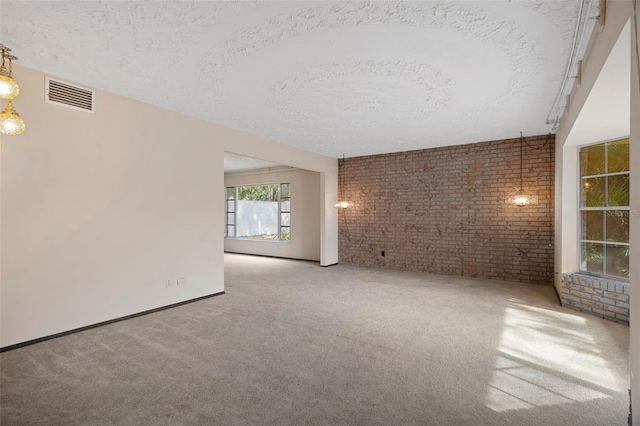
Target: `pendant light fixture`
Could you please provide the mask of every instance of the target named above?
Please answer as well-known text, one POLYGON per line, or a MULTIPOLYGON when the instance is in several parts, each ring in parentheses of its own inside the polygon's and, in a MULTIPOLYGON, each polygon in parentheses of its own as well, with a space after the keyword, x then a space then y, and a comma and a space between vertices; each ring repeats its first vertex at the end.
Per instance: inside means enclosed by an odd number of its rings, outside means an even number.
POLYGON ((16 135, 20 134, 24 131, 25 127, 25 123, 21 117, 14 109, 11 101, 10 100, 6 107, 0 114, 0 132, 9 135, 16 135))
POLYGON ((11 101, 18 95, 20 90, 17 82, 13 79, 12 72, 12 61, 19 59, 10 54, 11 49, 0 43, 0 53, 1 57, 0 68, 0 99, 4 99, 9 101, 5 108, 0 114, 0 132, 9 135, 19 135, 24 131, 25 127, 24 121, 21 117, 15 110, 11 101))
POLYGON ((520 207, 528 205, 537 204, 538 202, 538 197, 528 192, 523 189, 523 145, 525 141, 521 131, 520 136, 520 184, 519 189, 509 195, 506 199, 506 203, 520 207))
POLYGON ((12 76, 12 61, 19 59, 11 54, 10 55, 11 49, 0 43, 0 53, 2 57, 0 65, 0 99, 10 100, 14 99, 19 93, 19 86, 12 76))
MULTIPOLYGON (((340 184, 339 188, 340 192, 340 198, 334 207, 340 208, 344 210, 353 205, 353 203, 344 199, 344 173, 340 173, 342 174, 342 179, 340 180, 340 184)), ((342 158, 338 158, 338 162, 339 172, 341 171, 343 166, 344 160, 344 154, 342 158)))
POLYGON ((352 202, 346 201, 340 201, 333 206, 336 207, 340 208, 345 209, 351 206, 352 204, 352 202))

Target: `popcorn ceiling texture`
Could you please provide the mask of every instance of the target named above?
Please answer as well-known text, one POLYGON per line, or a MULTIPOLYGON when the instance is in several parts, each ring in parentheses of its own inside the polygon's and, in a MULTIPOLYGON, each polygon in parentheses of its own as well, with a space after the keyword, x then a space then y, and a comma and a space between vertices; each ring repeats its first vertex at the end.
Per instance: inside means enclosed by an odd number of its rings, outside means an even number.
MULTIPOLYGON (((521 207, 505 204, 506 196, 519 188, 520 164, 519 139, 512 139, 365 157, 346 158, 340 168, 341 198, 354 202, 353 206, 339 212, 339 262, 379 268, 498 279, 531 283, 552 284, 554 271, 553 210, 554 142, 552 137, 543 149, 523 148, 523 188, 538 195, 539 204, 521 207)), ((530 146, 540 148, 547 139, 547 135, 527 138, 530 146)))
POLYGON ((0 36, 20 58, 19 64, 92 87, 96 87, 334 157, 374 154, 465 143, 470 140, 496 140, 519 134, 547 134, 546 116, 561 84, 571 44, 579 2, 530 0, 526 1, 380 1, 285 1, 75 2, 2 1, 0 36))

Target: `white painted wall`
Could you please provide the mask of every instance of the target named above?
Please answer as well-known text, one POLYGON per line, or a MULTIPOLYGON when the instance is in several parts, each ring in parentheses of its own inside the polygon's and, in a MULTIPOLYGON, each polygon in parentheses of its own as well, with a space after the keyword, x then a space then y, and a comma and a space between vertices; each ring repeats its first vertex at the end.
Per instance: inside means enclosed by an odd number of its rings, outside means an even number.
POLYGON ((1 179, 1 271, 0 346, 6 346, 217 292, 224 291, 223 239, 221 228, 224 218, 224 187, 223 154, 227 146, 238 147, 235 152, 264 154, 264 159, 277 158, 294 165, 306 165, 319 172, 326 192, 320 197, 325 208, 321 212, 321 257, 329 261, 337 258, 337 225, 335 209, 326 207, 337 197, 337 161, 332 159, 102 91, 97 91, 97 113, 90 114, 44 103, 44 73, 15 65, 14 76, 21 86, 21 94, 13 103, 27 123, 27 130, 21 136, 3 137, 1 179), (185 287, 166 287, 166 279, 187 278, 185 287))
MULTIPOLYGON (((319 172, 320 178, 320 265, 327 266, 338 263, 338 219, 337 210, 334 206, 338 199, 338 168, 337 159, 322 156, 283 145, 284 149, 273 149, 274 145, 267 143, 256 143, 253 136, 227 128, 223 128, 222 139, 224 143, 225 151, 302 169, 319 172), (234 135, 238 137, 227 137, 234 135)), ((221 196, 220 203, 224 207, 224 196, 221 196)))
POLYGON ((621 138, 625 138, 629 135, 630 63, 630 29, 627 25, 628 21, 628 8, 619 8, 620 4, 614 3, 608 9, 606 26, 596 33, 591 40, 583 61, 583 76, 581 84, 575 86, 571 96, 572 101, 563 119, 556 136, 556 183, 556 267, 555 286, 560 291, 562 273, 574 272, 578 271, 578 178, 579 146, 621 138))
MULTIPOLYGON (((613 43, 597 77, 591 86, 588 96, 581 107, 570 130, 559 147, 562 151, 562 191, 561 203, 562 221, 562 243, 560 272, 577 272, 579 255, 577 242, 579 233, 578 188, 577 180, 579 173, 579 152, 581 146, 613 140, 627 138, 630 132, 630 117, 629 113, 630 95, 630 38, 631 30, 629 20, 616 38, 612 38, 613 43)), ((571 112, 577 108, 573 103, 570 107, 571 112)))
POLYGON ((2 347, 146 310, 218 292, 224 291, 222 240, 214 231, 224 216, 214 195, 223 185, 223 150, 208 123, 102 91, 98 91, 96 115, 44 103, 44 75, 38 71, 15 67, 14 76, 21 86, 21 93, 14 103, 28 125, 21 136, 3 138, 2 175, 1 191, 2 197, 2 347), (186 285, 177 288, 174 281, 179 277, 186 277, 186 285), (165 286, 168 279, 174 280, 171 288, 165 286))
POLYGON ((320 218, 321 208, 320 173, 297 169, 292 170, 266 173, 262 171, 229 173, 225 174, 225 186, 232 186, 287 182, 291 183, 291 241, 287 242, 261 241, 256 241, 227 238, 224 243, 225 251, 300 259, 320 261, 320 218))
MULTIPOLYGON (((632 404, 634 414, 632 426, 640 426, 640 248, 640 215, 631 215, 630 225, 631 229, 631 243, 633 248, 630 253, 631 270, 630 305, 630 360, 632 404)), ((638 54, 640 47, 640 30, 637 26, 640 22, 640 2, 636 1, 635 21, 632 20, 632 41, 631 102, 631 138, 630 142, 631 150, 631 186, 636 189, 631 193, 631 211, 640 213, 640 160, 640 58, 638 54)))
MULTIPOLYGON (((635 59, 636 46, 639 41, 629 19, 633 14, 632 1, 611 1, 607 2, 606 25, 593 35, 583 61, 583 73, 581 85, 576 84, 571 94, 571 101, 556 135, 556 276, 555 285, 559 290, 561 283, 561 273, 577 271, 577 228, 578 146, 630 135, 631 151, 631 188, 640 188, 640 122, 640 90, 635 59)), ((640 426, 640 288, 640 267, 640 250, 633 249, 640 246, 640 216, 631 216, 631 270, 630 287, 631 293, 630 358, 632 402, 634 413, 633 426, 640 426)), ((640 192, 634 189, 631 196, 631 211, 640 211, 640 192)))

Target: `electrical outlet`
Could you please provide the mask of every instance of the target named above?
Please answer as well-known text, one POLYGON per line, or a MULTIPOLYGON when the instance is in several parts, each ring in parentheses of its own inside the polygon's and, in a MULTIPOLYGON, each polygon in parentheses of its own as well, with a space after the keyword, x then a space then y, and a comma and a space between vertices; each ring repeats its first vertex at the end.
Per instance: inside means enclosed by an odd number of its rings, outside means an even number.
POLYGON ((171 281, 170 279, 166 281, 166 287, 171 287, 172 283, 172 279, 171 281))
POLYGON ((178 286, 182 286, 186 284, 186 281, 184 277, 181 277, 177 279, 177 284, 178 286))

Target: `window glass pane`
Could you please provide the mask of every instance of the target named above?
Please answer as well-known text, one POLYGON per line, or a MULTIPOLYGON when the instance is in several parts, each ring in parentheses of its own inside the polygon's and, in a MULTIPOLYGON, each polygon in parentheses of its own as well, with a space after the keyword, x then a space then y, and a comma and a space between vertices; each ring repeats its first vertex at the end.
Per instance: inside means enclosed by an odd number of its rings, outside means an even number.
POLYGON ((285 240, 290 240, 290 183, 280 184, 271 184, 246 185, 235 188, 227 188, 227 225, 235 225, 232 231, 229 227, 227 231, 229 237, 245 238, 265 240, 278 240, 278 237, 285 240), (286 229, 278 230, 278 219, 286 229), (281 191, 280 198, 281 202, 278 206, 279 191, 281 191), (278 218, 279 208, 282 215, 278 218))
POLYGON ((277 185, 250 185, 248 186, 242 186, 238 187, 238 200, 259 201, 277 201, 277 185))
POLYGON ((604 244, 586 243, 582 243, 582 261, 581 270, 598 274, 602 274, 604 269, 604 244))
POLYGON ((604 211, 584 211, 582 214, 582 234, 581 239, 585 240, 598 241, 604 241, 604 211))
POLYGON ((622 242, 629 243, 629 211, 616 211, 609 210, 605 212, 606 220, 606 242, 622 242))
POLYGON ((286 183, 282 183, 284 184, 281 184, 281 197, 290 197, 290 184, 286 183))
POLYGON ((227 236, 230 237, 235 237, 235 227, 231 225, 232 226, 227 226, 227 236))
POLYGON ((580 184, 581 228, 581 255, 580 270, 610 276, 629 278, 629 246, 617 243, 629 243, 629 210, 628 212, 630 190, 629 161, 629 140, 625 139, 582 148, 580 152, 580 167, 581 177, 580 184), (613 210, 614 207, 622 207, 626 210, 613 210), (583 240, 599 241, 597 243, 589 243, 583 240), (585 208, 594 209, 598 211, 585 211, 585 208), (587 177, 594 175, 605 175, 598 177, 587 177))
POLYGON ((616 246, 608 245, 606 248, 606 274, 619 277, 628 278, 629 276, 629 246, 616 246))
POLYGON ((586 178, 581 181, 582 185, 581 204, 582 207, 601 207, 605 206, 605 177, 598 177, 596 178, 586 178))
POLYGON ((582 148, 580 152, 581 166, 581 176, 585 176, 601 174, 605 173, 605 144, 601 144, 588 147, 582 148))
POLYGON ((245 238, 267 240, 276 240, 278 236, 278 196, 277 192, 278 188, 277 184, 269 185, 251 185, 238 187, 238 199, 236 207, 236 226, 237 224, 236 236, 240 238, 245 238))
POLYGON ((288 241, 290 241, 291 238, 290 229, 289 227, 282 227, 281 230, 281 240, 288 241))
POLYGON ((290 213, 282 213, 281 216, 281 226, 290 226, 290 213))
POLYGON ((629 193, 630 189, 629 184, 629 174, 624 175, 608 176, 608 206, 629 206, 629 193))
POLYGON ((607 172, 612 173, 625 171, 629 171, 629 139, 626 139, 618 141, 607 143, 607 157, 608 167, 607 172))

